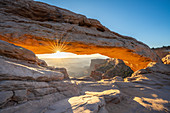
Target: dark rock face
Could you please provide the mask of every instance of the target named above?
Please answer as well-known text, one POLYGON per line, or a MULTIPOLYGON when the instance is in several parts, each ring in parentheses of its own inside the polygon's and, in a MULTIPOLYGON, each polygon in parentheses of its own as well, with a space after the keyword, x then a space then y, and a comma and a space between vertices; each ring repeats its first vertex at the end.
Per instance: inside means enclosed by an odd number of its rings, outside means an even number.
MULTIPOLYGON (((98 65, 96 62, 95 68, 96 66, 95 70, 92 71, 90 76, 96 79, 97 80, 99 80, 103 78, 113 78, 115 76, 119 76, 124 78, 127 77, 131 76, 132 72, 133 74, 133 70, 131 70, 131 68, 126 65, 125 64, 122 60, 118 59, 106 59, 108 60, 104 60, 106 61, 104 62, 99 61, 98 65)), ((105 59, 101 59, 102 61, 105 59)))

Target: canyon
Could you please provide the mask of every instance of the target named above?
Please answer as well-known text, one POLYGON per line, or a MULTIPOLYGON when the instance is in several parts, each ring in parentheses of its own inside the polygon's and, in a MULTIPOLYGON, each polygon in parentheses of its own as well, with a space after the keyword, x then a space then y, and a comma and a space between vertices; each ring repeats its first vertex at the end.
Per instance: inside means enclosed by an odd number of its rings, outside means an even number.
POLYGON ((149 46, 129 36, 124 36, 110 30, 104 26, 97 20, 88 18, 83 15, 77 14, 68 10, 64 9, 44 3, 31 0, 0 0, 0 84, 0 112, 3 113, 81 113, 166 113, 170 112, 170 81, 170 74, 169 55, 163 58, 159 57, 149 46), (77 78, 73 77, 70 77, 65 68, 61 68, 49 66, 44 60, 38 58, 35 54, 44 54, 57 52, 55 48, 52 47, 56 40, 63 43, 67 48, 63 49, 64 52, 69 52, 77 54, 94 54, 98 53, 110 57, 109 59, 92 59, 90 67, 91 75, 77 78))

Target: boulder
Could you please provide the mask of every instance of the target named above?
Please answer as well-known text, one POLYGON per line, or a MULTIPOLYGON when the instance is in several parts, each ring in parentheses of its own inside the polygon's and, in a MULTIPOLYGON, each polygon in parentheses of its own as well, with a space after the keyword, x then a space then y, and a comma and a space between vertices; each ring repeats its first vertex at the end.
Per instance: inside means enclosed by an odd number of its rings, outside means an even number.
POLYGON ((125 64, 123 61, 123 60, 113 58, 111 59, 106 59, 104 63, 102 62, 104 61, 103 59, 101 63, 100 61, 98 65, 96 61, 95 69, 96 68, 94 71, 92 71, 90 76, 96 79, 97 80, 99 80, 103 78, 113 78, 115 76, 119 76, 124 78, 130 76, 131 76, 132 72, 133 74, 133 70, 131 70, 131 68, 126 65, 125 64))
MULTIPOLYGON (((46 68, 41 67, 37 66, 36 66, 33 64, 28 64, 30 65, 24 64, 22 64, 18 62, 14 62, 13 60, 9 60, 6 58, 4 58, 0 56, 0 65, 1 63, 0 68, 0 79, 9 80, 13 79, 16 80, 31 80, 46 81, 59 80, 63 80, 64 78, 64 74, 63 74, 58 71, 59 72, 55 71, 49 70, 46 68)), ((24 61, 19 61, 22 62, 24 61)))
POLYGON ((44 60, 40 59, 37 58, 37 64, 43 67, 47 67, 48 66, 46 62, 44 60))
POLYGON ((96 70, 96 67, 97 69, 100 65, 105 63, 106 61, 106 59, 91 59, 90 68, 89 72, 90 70, 90 72, 96 70))
POLYGON ((170 64, 170 54, 168 55, 166 55, 166 56, 162 58, 162 60, 164 64, 170 64))
POLYGON ((119 90, 113 89, 111 90, 106 90, 102 92, 87 92, 89 91, 85 92, 87 94, 85 95, 90 95, 100 97, 104 97, 104 99, 106 103, 111 103, 109 102, 116 104, 121 103, 119 102, 123 100, 123 97, 119 90))
POLYGON ((42 60, 37 58, 33 52, 24 48, 17 46, 14 45, 7 42, 3 41, 0 40, 0 62, 0 73, 1 75, 0 79, 4 79, 9 80, 9 79, 22 80, 22 79, 27 80, 33 80, 46 81, 59 80, 68 79, 69 77, 67 73, 66 69, 62 68, 58 68, 51 70, 50 67, 47 66, 46 62, 42 60))
POLYGON ((37 58, 39 57, 35 57, 37 56, 31 51, 20 46, 17 46, 13 44, 0 40, 0 55, 3 56, 16 59, 21 60, 28 61, 28 63, 37 63, 39 65, 44 67, 47 66, 46 62, 43 60, 37 58))
POLYGON ((0 55, 2 56, 6 56, 12 58, 14 58, 22 60, 31 61, 36 62, 36 55, 31 51, 22 47, 18 46, 15 45, 4 41, 0 40, 0 55))
POLYGON ((66 68, 58 68, 51 66, 46 67, 51 70, 61 72, 63 75, 64 73, 64 79, 69 79, 69 76, 67 72, 66 68))
POLYGON ((55 113, 53 112, 58 113, 108 113, 106 109, 105 108, 105 102, 103 98, 102 97, 87 95, 84 95, 80 96, 74 97, 59 101, 56 103, 48 107, 45 113, 55 113))

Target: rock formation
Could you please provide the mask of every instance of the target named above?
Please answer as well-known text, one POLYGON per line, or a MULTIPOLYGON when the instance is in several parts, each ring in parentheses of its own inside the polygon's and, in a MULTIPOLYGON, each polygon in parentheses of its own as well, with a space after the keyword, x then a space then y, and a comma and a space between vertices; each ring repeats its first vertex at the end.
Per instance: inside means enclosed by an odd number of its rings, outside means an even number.
POLYGON ((105 27, 98 21, 94 19, 90 19, 85 16, 78 14, 72 12, 61 8, 43 3, 30 0, 0 0, 0 39, 7 41, 26 48, 36 53, 50 53, 55 50, 49 50, 49 41, 53 41, 57 39, 63 39, 69 43, 66 51, 67 51, 79 54, 86 54, 99 53, 108 56, 112 58, 118 58, 126 61, 128 66, 130 66, 134 70, 142 69, 151 61, 156 61, 160 62, 161 60, 159 58, 147 45, 140 42, 133 38, 127 36, 123 36, 117 33, 111 31, 105 27))
POLYGON ((130 76, 131 76, 131 75, 133 72, 129 66, 125 65, 125 64, 122 60, 113 58, 111 59, 92 59, 91 64, 91 74, 90 76, 94 78, 96 80, 106 79, 107 77, 107 79, 112 78, 115 76, 119 76, 124 78, 130 76))
MULTIPOLYGON (((133 73, 133 75, 124 79, 122 77, 118 76, 108 79, 103 79, 99 81, 94 81, 91 77, 86 77, 78 79, 74 78, 68 79, 63 79, 66 77, 64 69, 53 68, 51 67, 38 65, 37 60, 31 61, 29 59, 36 55, 32 52, 23 48, 18 53, 14 52, 17 57, 12 56, 12 51, 5 52, 4 46, 0 46, 0 101, 0 112, 3 113, 43 113, 53 113, 51 112, 60 113, 77 113, 81 112, 88 113, 86 112, 95 113, 113 113, 113 111, 116 113, 125 113, 129 112, 134 113, 153 113, 157 112, 162 113, 170 112, 170 106, 169 108, 170 99, 169 95, 170 91, 169 89, 170 85, 169 83, 170 77, 170 65, 161 63, 152 62, 148 64, 147 68, 139 70, 133 73), (31 53, 27 55, 30 57, 22 56, 22 51, 26 53, 31 53)), ((16 50, 23 47, 16 46, 0 40, 0 45, 8 45, 9 50, 16 50)))
MULTIPOLYGON (((0 112, 6 113, 21 112, 41 112, 42 108, 46 106, 50 103, 58 100, 70 97, 75 95, 79 95, 79 91, 76 84, 70 82, 58 81, 65 79, 66 74, 58 70, 58 71, 54 70, 50 70, 48 66, 44 67, 44 64, 42 68, 39 62, 40 59, 37 59, 35 55, 32 51, 26 49, 6 42, 0 40, 0 98, 0 108, 1 108, 0 112)), ((45 62, 41 60, 41 62, 45 63, 45 62)))
POLYGON ((166 55, 166 56, 162 58, 162 60, 164 64, 170 64, 170 54, 168 55, 166 55))
POLYGON ((170 113, 170 81, 170 65, 161 63, 151 62, 149 61, 154 61, 161 62, 158 56, 146 45, 130 37, 124 36, 111 31, 102 25, 96 20, 87 18, 82 15, 74 13, 70 11, 43 3, 30 0, 0 0, 0 39, 7 41, 8 42, 0 41, 0 113, 49 113, 77 113, 81 112, 100 113, 127 113, 170 113), (69 39, 67 40, 68 51, 75 53, 82 54, 100 53, 108 56, 112 58, 117 58, 121 59, 129 66, 134 70, 141 69, 139 70, 134 72, 131 77, 122 78, 119 75, 109 79, 104 79, 97 81, 89 77, 85 77, 80 79, 76 78, 68 79, 68 75, 65 69, 48 67, 44 60, 38 59, 34 53, 49 53, 53 52, 45 48, 49 47, 49 41, 52 40, 61 39, 69 39), (147 67, 143 69, 142 68, 147 65, 147 67), (7 43, 9 42, 14 44, 7 43))

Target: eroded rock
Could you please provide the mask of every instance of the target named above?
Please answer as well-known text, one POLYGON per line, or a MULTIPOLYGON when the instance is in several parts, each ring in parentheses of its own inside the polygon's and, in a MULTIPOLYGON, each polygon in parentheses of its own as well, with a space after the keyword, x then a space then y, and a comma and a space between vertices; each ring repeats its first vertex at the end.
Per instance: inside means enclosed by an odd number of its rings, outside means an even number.
POLYGON ((34 53, 24 48, 20 50, 17 50, 21 47, 13 45, 3 41, 1 42, 2 48, 0 45, 0 101, 0 112, 3 113, 15 113, 13 112, 23 113, 21 112, 30 113, 30 112, 37 113, 42 112, 43 109, 47 107, 51 104, 62 99, 63 99, 78 95, 80 94, 79 90, 77 86, 74 82, 69 81, 65 81, 62 79, 68 78, 68 73, 66 76, 66 70, 62 69, 60 70, 64 72, 60 72, 59 70, 53 70, 49 69, 47 65, 45 65, 45 62, 41 61, 37 61, 37 59, 34 53), (8 50, 12 52, 6 52, 6 49, 10 49, 8 50), (34 61, 30 59, 35 57, 34 61), (24 52, 25 54, 27 56, 24 56, 24 52), (39 62, 41 64, 36 64, 39 62), (18 53, 15 51, 19 51, 18 53))
POLYGON ((32 80, 45 81, 60 80, 64 79, 64 74, 61 73, 56 71, 49 70, 45 68, 37 66, 36 65, 35 67, 33 63, 32 66, 28 65, 21 64, 16 62, 5 59, 2 57, 0 57, 0 71, 1 77, 0 79, 9 80, 32 80))
POLYGON ((51 66, 47 67, 48 69, 60 72, 63 74, 64 74, 64 79, 69 79, 69 76, 67 72, 66 68, 62 68, 50 67, 51 66))
POLYGON ((131 76, 131 75, 133 72, 130 67, 129 67, 126 65, 125 64, 122 60, 118 59, 114 59, 116 58, 112 59, 105 59, 107 60, 102 59, 102 63, 100 60, 98 65, 97 62, 94 64, 95 70, 91 72, 91 75, 90 76, 97 80, 99 80, 103 78, 113 78, 115 76, 119 76, 124 78, 130 76, 131 76))
POLYGON ((73 113, 73 112, 76 113, 108 113, 106 109, 105 108, 105 102, 103 98, 101 97, 94 96, 88 95, 81 95, 83 96, 74 97, 67 99, 66 99, 59 101, 56 103, 48 107, 46 112, 45 113, 73 113))
POLYGON ((102 92, 87 92, 89 91, 85 92, 87 94, 85 95, 90 95, 100 97, 104 97, 106 103, 112 102, 110 103, 118 104, 123 98, 123 96, 121 95, 119 90, 113 89, 111 90, 105 90, 102 92))
POLYGON ((166 56, 162 58, 162 60, 164 64, 170 64, 170 54, 168 55, 166 55, 166 56))
POLYGON ((0 40, 0 55, 5 56, 12 58, 14 58, 22 60, 31 61, 36 62, 36 58, 35 54, 31 51, 22 47, 14 45, 15 44, 11 44, 7 42, 0 40))

